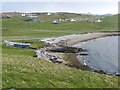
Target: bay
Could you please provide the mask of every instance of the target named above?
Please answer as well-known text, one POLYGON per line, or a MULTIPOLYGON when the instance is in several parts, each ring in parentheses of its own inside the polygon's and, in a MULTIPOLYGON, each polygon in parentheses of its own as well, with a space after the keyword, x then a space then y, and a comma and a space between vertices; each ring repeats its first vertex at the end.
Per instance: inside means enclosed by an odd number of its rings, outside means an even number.
POLYGON ((93 40, 92 40, 85 42, 79 43, 75 45, 74 46, 74 47, 85 48, 87 51, 88 55, 78 55, 80 54, 79 52, 77 57, 80 62, 80 63, 85 64, 91 68, 91 69, 99 71, 101 70, 108 74, 119 74, 120 68, 117 66, 119 66, 118 63, 118 39, 120 36, 111 36, 107 37, 101 38, 93 40))

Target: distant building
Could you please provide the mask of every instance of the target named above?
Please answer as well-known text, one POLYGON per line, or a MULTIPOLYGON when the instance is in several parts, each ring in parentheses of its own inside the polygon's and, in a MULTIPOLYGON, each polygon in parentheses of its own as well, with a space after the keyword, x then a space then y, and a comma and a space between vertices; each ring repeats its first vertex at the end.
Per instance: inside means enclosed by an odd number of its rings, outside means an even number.
POLYGON ((102 20, 98 19, 96 20, 94 21, 96 22, 102 22, 102 20))
POLYGON ((23 13, 23 14, 20 15, 23 16, 23 17, 27 15, 23 13))
POLYGON ((64 22, 70 22, 70 19, 66 19, 68 18, 64 19, 64 22))
POLYGON ((58 24, 62 22, 59 21, 59 19, 54 19, 52 23, 54 24, 58 24))
POLYGON ((69 20, 72 22, 76 22, 78 20, 73 19, 69 20))
POLYGON ((62 21, 61 17, 59 20, 60 21, 62 21))
POLYGON ((47 14, 48 16, 52 14, 50 13, 49 11, 47 14))
POLYGON ((29 19, 30 18, 34 18, 38 17, 37 14, 28 14, 29 19))
POLYGON ((37 14, 31 13, 22 13, 21 16, 24 17, 26 16, 30 18, 36 18, 37 16, 37 14))

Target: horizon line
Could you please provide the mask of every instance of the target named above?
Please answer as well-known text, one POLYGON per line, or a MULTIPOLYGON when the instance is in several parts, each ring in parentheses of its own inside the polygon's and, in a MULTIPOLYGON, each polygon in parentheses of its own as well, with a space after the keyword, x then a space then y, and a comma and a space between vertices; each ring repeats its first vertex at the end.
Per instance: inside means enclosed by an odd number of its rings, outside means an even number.
POLYGON ((82 13, 78 12, 66 11, 31 11, 27 12, 23 11, 4 11, 0 12, 1 13, 16 13, 14 12, 19 13, 70 13, 81 14, 85 14, 98 15, 109 14, 111 14, 114 15, 119 13, 104 13, 102 14, 89 12, 80 12, 82 13))

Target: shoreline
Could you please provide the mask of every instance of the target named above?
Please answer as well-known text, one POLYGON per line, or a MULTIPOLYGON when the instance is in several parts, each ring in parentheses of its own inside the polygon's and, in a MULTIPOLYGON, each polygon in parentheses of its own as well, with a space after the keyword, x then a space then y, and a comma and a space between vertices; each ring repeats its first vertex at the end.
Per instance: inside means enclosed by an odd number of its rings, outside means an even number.
MULTIPOLYGON (((77 59, 77 55, 76 53, 66 52, 68 53, 62 52, 53 52, 48 50, 48 46, 49 47, 55 48, 59 46, 62 47, 69 47, 66 49, 70 48, 75 45, 81 42, 82 42, 95 39, 109 36, 113 36, 118 35, 116 36, 120 35, 120 32, 99 32, 95 33, 91 33, 74 35, 73 33, 73 36, 71 35, 64 36, 52 39, 51 38, 46 40, 42 40, 46 43, 46 46, 44 48, 36 50, 37 57, 40 58, 44 59, 51 62, 57 63, 61 63, 67 66, 81 69, 86 70, 91 70, 87 65, 85 65, 81 64, 79 60, 77 59)), ((93 70, 91 71, 93 71, 103 74, 107 74, 101 71, 97 71, 93 70)))
POLYGON ((106 32, 108 33, 103 33, 97 32, 99 33, 90 33, 84 34, 80 36, 77 38, 68 39, 64 41, 65 45, 70 46, 68 47, 72 47, 72 46, 77 44, 81 42, 87 41, 99 38, 109 36, 120 35, 120 33, 112 32, 113 33, 109 32, 111 33, 106 32))
POLYGON ((41 41, 43 41, 47 44, 52 44, 60 46, 66 46, 71 47, 76 44, 82 42, 90 40, 99 38, 109 36, 120 35, 120 32, 118 31, 119 32, 115 31, 111 31, 107 32, 109 31, 105 32, 106 31, 102 32, 90 32, 83 34, 74 34, 62 36, 61 37, 49 38, 42 39, 41 41))

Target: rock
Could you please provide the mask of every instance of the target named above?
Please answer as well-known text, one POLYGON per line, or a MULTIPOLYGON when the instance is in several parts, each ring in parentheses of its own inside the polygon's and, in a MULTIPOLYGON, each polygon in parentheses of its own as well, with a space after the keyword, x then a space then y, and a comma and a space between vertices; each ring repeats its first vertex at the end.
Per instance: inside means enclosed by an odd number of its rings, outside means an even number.
POLYGON ((88 53, 81 53, 78 55, 88 55, 88 53))

